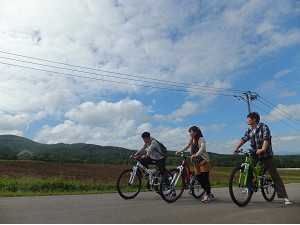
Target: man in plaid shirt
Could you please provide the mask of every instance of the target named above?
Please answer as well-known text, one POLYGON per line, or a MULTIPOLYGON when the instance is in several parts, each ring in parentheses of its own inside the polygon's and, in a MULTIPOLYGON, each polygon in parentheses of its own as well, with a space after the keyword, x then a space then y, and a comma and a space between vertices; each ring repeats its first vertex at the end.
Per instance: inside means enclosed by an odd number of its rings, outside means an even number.
POLYGON ((274 182, 275 188, 277 192, 278 198, 284 198, 284 203, 287 205, 293 204, 289 200, 283 183, 276 169, 273 158, 274 152, 273 154, 271 139, 271 132, 266 124, 260 122, 260 117, 258 113, 254 112, 247 115, 247 122, 250 127, 246 131, 245 135, 241 139, 237 146, 232 152, 234 154, 236 150, 237 150, 248 141, 250 140, 251 152, 250 159, 255 166, 260 158, 263 163, 264 163, 268 170, 274 182))

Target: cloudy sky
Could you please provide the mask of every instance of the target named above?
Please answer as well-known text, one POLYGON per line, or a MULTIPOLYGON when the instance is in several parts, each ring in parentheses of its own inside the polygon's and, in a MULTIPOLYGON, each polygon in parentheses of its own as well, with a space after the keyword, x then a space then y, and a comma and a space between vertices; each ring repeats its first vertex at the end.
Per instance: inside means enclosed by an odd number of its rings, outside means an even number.
POLYGON ((22 136, 43 143, 85 143, 139 149, 143 144, 140 134, 146 130, 172 150, 177 150, 183 147, 189 139, 188 128, 193 125, 200 126, 206 139, 208 152, 230 154, 247 129, 246 118, 248 111, 245 92, 251 91, 251 96, 259 96, 251 102, 251 110, 261 113, 261 121, 269 125, 273 136, 273 148, 276 154, 299 154, 300 124, 300 2, 296 0, 272 0, 196 1, 176 0, 170 1, 108 0, 0 0, 0 134, 12 134, 22 136))

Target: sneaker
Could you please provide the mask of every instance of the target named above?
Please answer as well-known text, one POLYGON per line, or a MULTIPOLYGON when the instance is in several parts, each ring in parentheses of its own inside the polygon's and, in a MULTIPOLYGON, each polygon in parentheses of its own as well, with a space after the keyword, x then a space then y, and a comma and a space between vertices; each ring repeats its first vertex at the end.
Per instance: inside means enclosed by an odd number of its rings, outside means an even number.
POLYGON ((214 200, 214 195, 210 193, 209 196, 211 200, 214 200))
POLYGON ((293 204, 288 198, 284 198, 284 204, 287 205, 292 205, 293 204))
POLYGON ((210 195, 205 195, 202 200, 202 202, 206 202, 207 203, 211 201, 211 200, 209 196, 210 195))

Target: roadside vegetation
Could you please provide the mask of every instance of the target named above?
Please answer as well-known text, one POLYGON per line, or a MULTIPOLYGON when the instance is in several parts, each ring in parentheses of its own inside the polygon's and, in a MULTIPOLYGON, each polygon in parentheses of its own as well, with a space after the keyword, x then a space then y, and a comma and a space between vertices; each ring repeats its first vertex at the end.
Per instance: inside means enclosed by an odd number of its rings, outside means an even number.
MULTIPOLYGON (((116 180, 119 174, 125 169, 132 168, 132 165, 108 164, 100 165, 102 164, 58 163, 48 162, 26 161, 0 161, 0 196, 18 196, 41 195, 79 194, 106 193, 111 193, 116 192, 116 180)), ((233 167, 213 167, 210 175, 211 184, 213 188, 220 187, 228 187, 228 180, 233 167)), ((300 183, 300 170, 278 170, 285 184, 286 183, 300 183)), ((144 179, 142 191, 147 191, 146 182, 144 179)), ((168 166, 167 169, 175 168, 173 166, 168 166)))

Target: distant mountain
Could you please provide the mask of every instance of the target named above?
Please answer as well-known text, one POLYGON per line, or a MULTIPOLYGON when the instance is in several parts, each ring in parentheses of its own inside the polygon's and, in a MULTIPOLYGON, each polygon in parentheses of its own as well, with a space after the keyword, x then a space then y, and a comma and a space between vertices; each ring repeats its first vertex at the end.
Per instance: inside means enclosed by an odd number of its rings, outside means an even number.
MULTIPOLYGON (((102 146, 91 144, 78 143, 74 144, 65 144, 61 143, 57 144, 42 144, 23 137, 12 135, 0 135, 0 159, 17 159, 16 155, 25 150, 29 151, 33 154, 27 157, 32 160, 52 161, 75 162, 97 163, 118 164, 126 164, 130 162, 129 157, 137 151, 129 149, 111 146, 102 146)), ((212 153, 208 152, 212 166, 222 166, 226 167, 231 166, 235 166, 242 162, 245 156, 234 156, 230 154, 222 154, 212 153)), ((274 157, 277 167, 300 167, 300 155, 286 155, 282 156, 276 156, 274 157)), ((177 165, 181 164, 182 158, 174 156, 174 152, 170 152, 166 163, 169 165, 177 165)))
POLYGON ((12 156, 16 155, 22 151, 27 150, 33 154, 32 159, 36 159, 52 161, 60 160, 70 162, 87 162, 91 163, 95 162, 102 163, 122 163, 123 159, 128 159, 130 155, 134 154, 136 151, 131 150, 124 148, 109 146, 102 146, 90 144, 77 143, 75 144, 65 144, 61 143, 57 144, 44 144, 38 143, 26 138, 13 135, 0 135, 0 157, 6 158, 2 156, 12 156))

